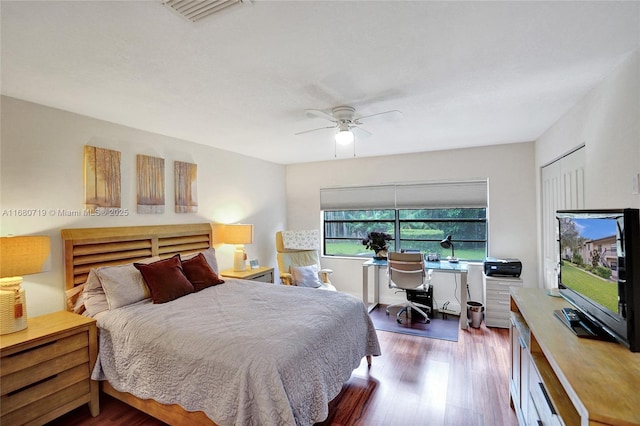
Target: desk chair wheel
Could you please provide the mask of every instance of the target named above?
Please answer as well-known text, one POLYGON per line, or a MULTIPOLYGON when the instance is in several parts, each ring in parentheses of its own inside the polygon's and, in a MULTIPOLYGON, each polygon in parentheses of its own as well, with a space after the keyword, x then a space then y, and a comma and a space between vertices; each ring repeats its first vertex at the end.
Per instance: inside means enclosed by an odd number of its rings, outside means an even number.
POLYGON ((408 319, 409 312, 409 308, 405 306, 397 313, 396 319, 399 324, 402 324, 402 319, 401 315, 406 312, 408 319))
MULTIPOLYGON (((402 324, 402 322, 401 315, 403 311, 404 313, 404 309, 401 309, 398 313, 396 317, 397 322, 401 324, 402 324)), ((390 314, 390 313, 389 309, 386 309, 386 316, 389 316, 390 314)))
MULTIPOLYGON (((424 321, 425 324, 429 324, 431 323, 431 319, 427 318, 425 318, 424 321)), ((398 321, 401 325, 402 323, 402 319, 400 318, 398 318, 398 321)), ((420 316, 422 316, 421 314, 420 316)))

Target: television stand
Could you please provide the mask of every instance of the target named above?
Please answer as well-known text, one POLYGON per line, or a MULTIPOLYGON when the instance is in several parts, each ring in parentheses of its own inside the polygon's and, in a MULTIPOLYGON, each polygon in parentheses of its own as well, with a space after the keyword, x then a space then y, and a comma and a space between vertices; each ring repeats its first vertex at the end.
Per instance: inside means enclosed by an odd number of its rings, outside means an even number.
POLYGON ((577 337, 571 330, 554 317, 554 312, 570 306, 566 299, 548 296, 544 288, 512 288, 510 292, 511 325, 510 330, 511 346, 510 403, 516 412, 520 425, 541 423, 547 425, 640 425, 640 393, 637 388, 640 381, 640 353, 634 353, 622 344, 577 337))
POLYGON ((580 319, 579 322, 569 322, 561 310, 554 310, 554 315, 577 336, 582 338, 586 338, 613 342, 617 340, 612 336, 601 326, 592 321, 579 311, 574 309, 573 311, 577 314, 580 319))

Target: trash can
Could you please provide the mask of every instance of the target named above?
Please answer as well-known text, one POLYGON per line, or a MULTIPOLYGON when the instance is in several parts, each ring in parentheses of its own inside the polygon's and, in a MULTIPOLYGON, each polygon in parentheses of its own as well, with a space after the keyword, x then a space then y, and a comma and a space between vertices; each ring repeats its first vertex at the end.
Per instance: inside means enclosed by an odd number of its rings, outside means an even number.
POLYGON ((481 324, 483 317, 484 308, 483 304, 478 302, 472 301, 467 301, 467 318, 469 322, 471 327, 475 328, 479 328, 481 324))

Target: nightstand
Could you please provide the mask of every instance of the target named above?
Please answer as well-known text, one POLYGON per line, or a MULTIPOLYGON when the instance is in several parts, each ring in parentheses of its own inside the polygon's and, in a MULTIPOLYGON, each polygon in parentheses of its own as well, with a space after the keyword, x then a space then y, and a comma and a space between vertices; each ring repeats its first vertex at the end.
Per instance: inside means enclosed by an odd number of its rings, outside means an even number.
POLYGON ((264 282, 274 283, 274 268, 261 266, 254 269, 248 269, 245 271, 234 271, 232 268, 221 271, 220 274, 221 276, 231 278, 248 280, 252 280, 264 282))
POLYGON ((0 423, 4 425, 23 424, 43 424, 86 403, 94 417, 99 414, 99 383, 90 379, 97 355, 97 332, 96 323, 94 319, 68 312, 62 311, 28 319, 28 327, 20 331, 0 336, 0 354, 2 368, 0 372, 0 387, 2 402, 0 423))

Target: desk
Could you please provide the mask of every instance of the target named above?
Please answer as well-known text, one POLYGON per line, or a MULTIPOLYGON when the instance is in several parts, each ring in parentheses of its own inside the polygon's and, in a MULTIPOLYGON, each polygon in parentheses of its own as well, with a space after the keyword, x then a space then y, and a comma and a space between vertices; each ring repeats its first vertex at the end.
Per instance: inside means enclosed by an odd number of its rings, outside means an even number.
MULTIPOLYGON (((372 259, 363 263, 363 301, 368 307, 368 312, 371 312, 379 303, 379 269, 382 267, 387 268, 387 260, 380 260, 372 259), (373 303, 369 304, 369 281, 368 276, 370 267, 374 267, 374 294, 373 303)), ((468 325, 467 320, 467 262, 451 263, 447 261, 437 261, 435 262, 425 262, 425 269, 431 269, 438 272, 453 273, 459 273, 461 278, 459 292, 461 309, 460 316, 460 329, 467 329, 468 325)))

